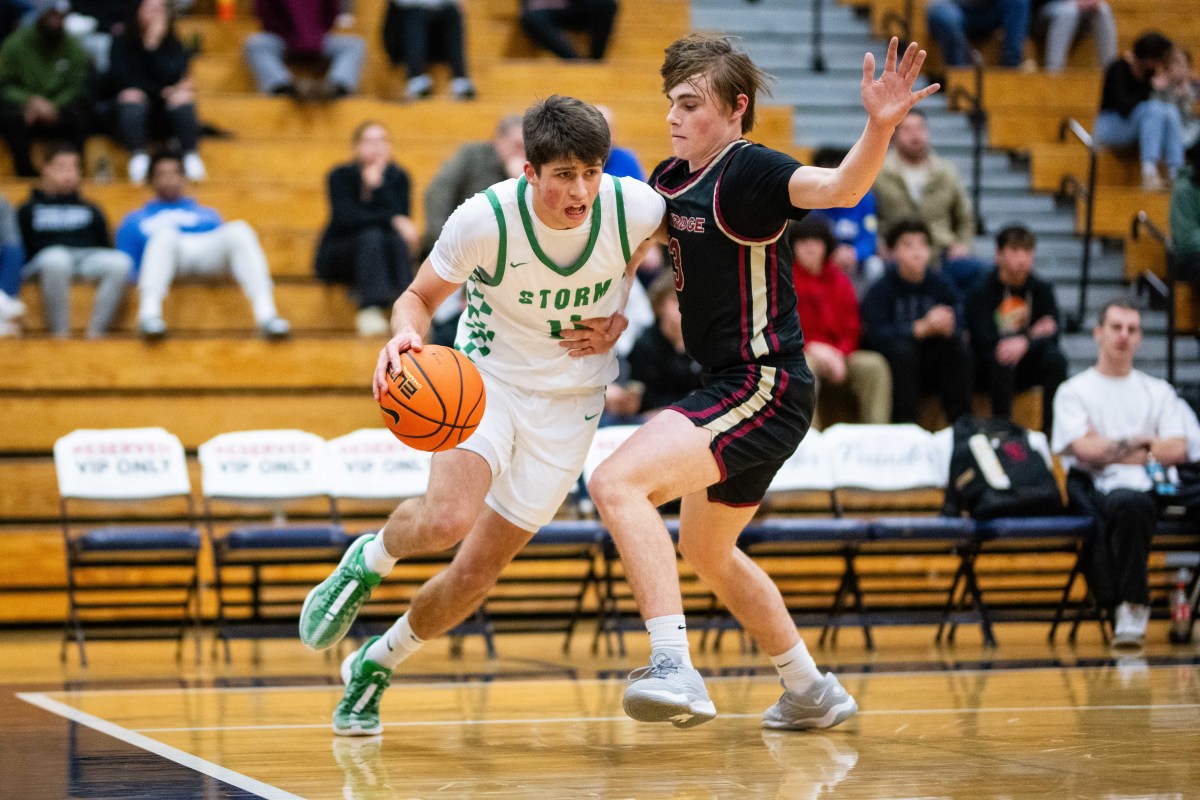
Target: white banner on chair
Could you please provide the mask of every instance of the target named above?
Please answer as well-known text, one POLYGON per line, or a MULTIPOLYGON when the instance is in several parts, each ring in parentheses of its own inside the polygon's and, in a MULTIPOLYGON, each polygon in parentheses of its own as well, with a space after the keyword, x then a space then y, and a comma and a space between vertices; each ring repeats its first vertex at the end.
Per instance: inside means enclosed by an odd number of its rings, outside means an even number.
POLYGON ((328 442, 329 464, 333 496, 344 498, 376 499, 405 498, 425 494, 428 485, 432 454, 416 450, 406 445, 384 428, 372 429, 361 429, 328 442))
POLYGON ((838 424, 826 430, 823 437, 832 465, 835 484, 840 487, 887 491, 945 487, 949 470, 943 467, 932 434, 913 424, 877 425, 838 424))
POLYGON ((782 466, 769 485, 768 492, 802 491, 828 491, 834 488, 833 474, 823 436, 818 430, 810 430, 805 436, 797 450, 782 466))
POLYGON ((199 447, 204 495, 211 497, 240 498, 250 499, 293 498, 326 495, 329 491, 326 444, 321 437, 300 430, 257 430, 220 434, 199 447))
POLYGON ((594 470, 638 429, 639 425, 619 425, 599 428, 594 438, 590 449, 585 461, 582 474, 585 482, 589 481, 594 470))
POLYGON ((190 483, 184 450, 178 438, 162 428, 137 428, 133 429, 80 429, 58 439, 54 446, 54 458, 60 494, 65 497, 107 500, 140 499, 190 494, 190 483))

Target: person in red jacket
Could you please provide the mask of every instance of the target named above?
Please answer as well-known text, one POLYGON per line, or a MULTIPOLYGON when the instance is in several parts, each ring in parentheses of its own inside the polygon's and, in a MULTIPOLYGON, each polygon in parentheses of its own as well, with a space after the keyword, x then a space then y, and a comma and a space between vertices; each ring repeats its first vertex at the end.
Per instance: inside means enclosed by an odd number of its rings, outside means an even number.
POLYGON ((244 55, 261 93, 288 96, 299 99, 330 100, 357 91, 365 54, 365 45, 361 37, 346 33, 333 33, 335 28, 350 28, 353 16, 343 11, 343 0, 254 0, 254 11, 264 30, 248 37, 243 45, 244 55), (285 59, 328 60, 329 67, 325 79, 317 83, 296 80, 286 66, 285 59))
MULTIPOLYGON (((804 355, 815 378, 818 395, 823 383, 846 387, 857 402, 859 422, 887 425, 891 421, 892 391, 891 371, 885 358, 877 352, 858 350, 862 327, 857 299, 851 281, 831 258, 837 243, 825 219, 814 218, 789 223, 788 239, 793 256, 793 270, 798 312, 805 337, 804 355)), ((819 425, 819 418, 814 415, 814 425, 819 425)))

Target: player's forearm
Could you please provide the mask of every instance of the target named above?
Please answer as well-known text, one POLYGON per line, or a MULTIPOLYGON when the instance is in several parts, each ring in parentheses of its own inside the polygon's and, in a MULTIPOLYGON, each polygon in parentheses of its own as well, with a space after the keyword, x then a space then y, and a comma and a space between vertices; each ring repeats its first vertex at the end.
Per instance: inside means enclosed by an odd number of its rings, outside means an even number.
POLYGON ((881 168, 890 143, 894 128, 882 126, 874 121, 868 121, 863 133, 834 173, 833 185, 830 190, 834 197, 829 207, 855 207, 871 188, 881 168))
POLYGON ((423 340, 431 326, 434 309, 427 306, 427 300, 422 297, 410 287, 394 302, 391 318, 391 326, 393 335, 406 332, 415 334, 423 340))

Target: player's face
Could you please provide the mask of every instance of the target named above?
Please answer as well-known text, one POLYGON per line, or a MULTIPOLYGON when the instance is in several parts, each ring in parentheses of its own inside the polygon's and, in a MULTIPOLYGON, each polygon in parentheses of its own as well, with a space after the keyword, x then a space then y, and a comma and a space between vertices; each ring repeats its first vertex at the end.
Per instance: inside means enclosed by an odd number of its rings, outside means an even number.
POLYGON ((1103 323, 1097 326, 1093 331, 1101 358, 1115 365, 1130 367, 1134 357, 1142 342, 1142 330, 1140 322, 1140 314, 1137 310, 1114 307, 1108 309, 1103 323))
POLYGON ((579 227, 587 218, 592 205, 598 194, 603 171, 602 163, 587 164, 577 159, 547 162, 536 172, 528 161, 525 166, 525 176, 533 191, 534 210, 541 222, 551 228, 563 230, 579 227))
POLYGON ((673 151, 676 157, 688 161, 693 170, 712 159, 725 146, 741 137, 741 120, 745 109, 746 95, 738 95, 738 109, 730 109, 718 100, 710 90, 707 77, 699 75, 672 88, 667 94, 670 106, 667 116, 673 151))
POLYGON ((1023 286, 1031 272, 1034 262, 1034 250, 1027 248, 1010 246, 998 249, 996 253, 996 258, 1000 273, 1001 281, 1007 286, 1015 288, 1023 286))

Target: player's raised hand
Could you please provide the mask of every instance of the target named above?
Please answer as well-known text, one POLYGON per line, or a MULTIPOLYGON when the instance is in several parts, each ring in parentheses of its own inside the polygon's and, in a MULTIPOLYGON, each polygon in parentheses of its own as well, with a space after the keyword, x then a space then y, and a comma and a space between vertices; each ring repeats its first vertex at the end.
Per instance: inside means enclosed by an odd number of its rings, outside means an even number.
POLYGON ((423 345, 421 337, 413 331, 401 331, 391 338, 381 350, 373 376, 372 387, 373 395, 376 401, 380 401, 387 388, 387 375, 389 370, 394 371, 400 367, 400 354, 409 350, 418 351, 422 350, 423 345))
POLYGON ((868 52, 864 57, 861 90, 864 107, 873 122, 888 127, 895 127, 916 103, 940 89, 940 84, 935 83, 919 91, 912 90, 926 57, 926 51, 918 49, 916 42, 910 43, 897 64, 898 38, 894 37, 890 41, 882 73, 879 78, 875 78, 875 60, 873 54, 868 52))
POLYGON ((599 354, 607 352, 612 348, 628 326, 628 319, 619 311, 610 316, 585 319, 576 323, 574 329, 565 329, 560 332, 561 341, 560 346, 567 348, 570 357, 580 357, 599 354))

